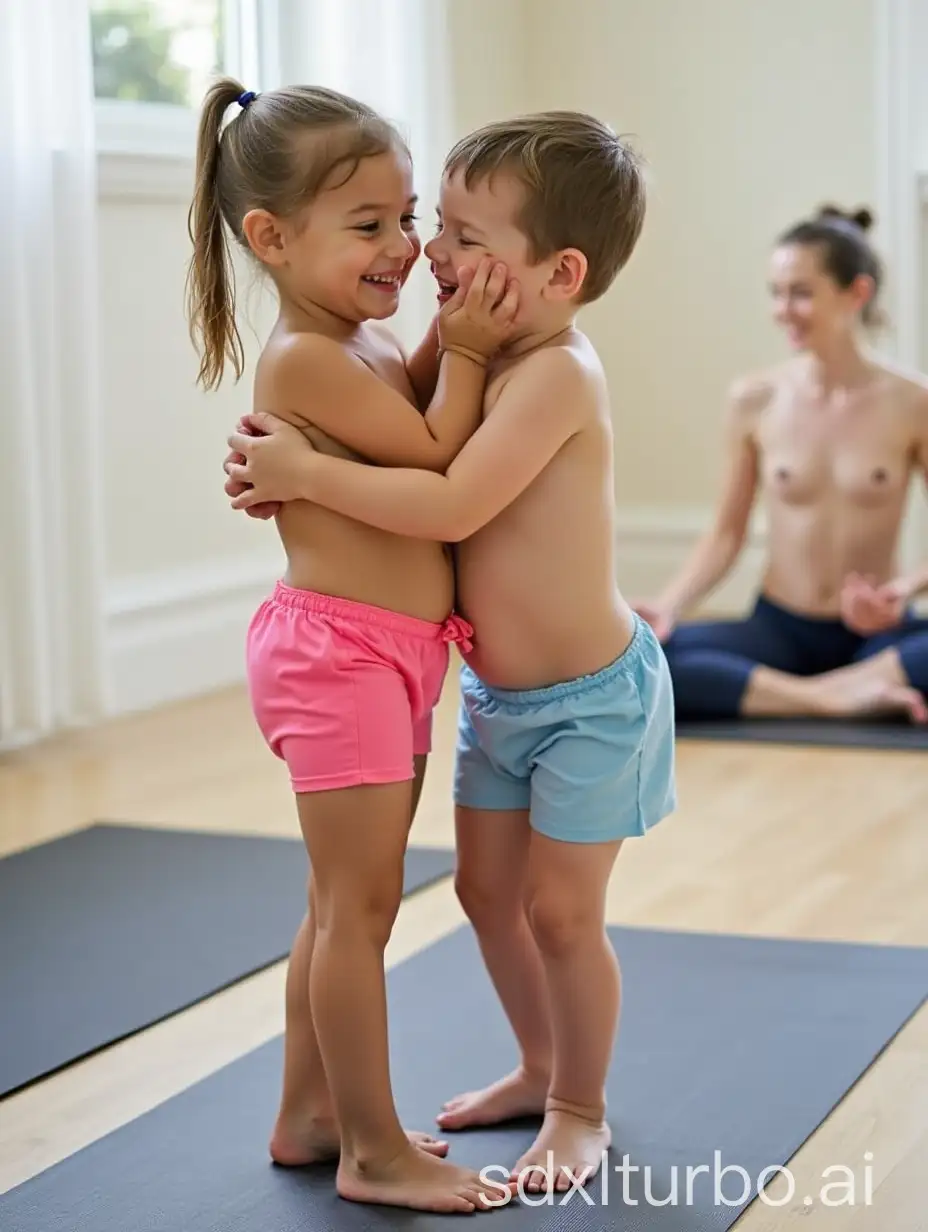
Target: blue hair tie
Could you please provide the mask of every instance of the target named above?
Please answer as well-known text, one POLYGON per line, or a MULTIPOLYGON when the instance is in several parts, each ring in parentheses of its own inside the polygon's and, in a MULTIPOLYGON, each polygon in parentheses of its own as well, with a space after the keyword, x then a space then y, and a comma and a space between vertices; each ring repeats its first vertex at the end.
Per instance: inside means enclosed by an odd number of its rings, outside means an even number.
POLYGON ((248 90, 250 91, 245 91, 238 97, 237 101, 242 109, 245 109, 256 97, 255 92, 248 90))

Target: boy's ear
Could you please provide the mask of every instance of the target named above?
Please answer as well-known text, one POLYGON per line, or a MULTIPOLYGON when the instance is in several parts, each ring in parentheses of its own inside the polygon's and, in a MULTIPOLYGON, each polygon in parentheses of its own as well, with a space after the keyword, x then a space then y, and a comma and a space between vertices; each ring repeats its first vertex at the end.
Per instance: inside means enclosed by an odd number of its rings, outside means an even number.
POLYGON ((548 285, 548 292, 554 299, 565 300, 573 299, 579 294, 587 275, 588 263, 584 254, 576 249, 566 249, 557 254, 552 260, 553 266, 548 285))
POLYGON ((282 266, 285 260, 285 239, 279 221, 266 210, 255 209, 248 212, 242 222, 242 232, 247 244, 259 261, 270 266, 282 266))

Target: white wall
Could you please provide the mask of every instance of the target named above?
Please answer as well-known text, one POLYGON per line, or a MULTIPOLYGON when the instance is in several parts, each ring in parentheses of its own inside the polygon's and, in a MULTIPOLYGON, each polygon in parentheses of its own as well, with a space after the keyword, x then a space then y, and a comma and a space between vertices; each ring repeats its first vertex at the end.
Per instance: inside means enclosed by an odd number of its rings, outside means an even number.
MULTIPOLYGON (((226 437, 240 414, 249 409, 253 361, 274 318, 275 300, 246 257, 239 261, 242 288, 252 288, 239 315, 249 365, 239 386, 229 376, 219 393, 204 394, 194 387, 198 361, 188 337, 184 311, 184 281, 190 248, 186 225, 193 177, 190 159, 102 158, 100 214, 105 413, 106 647, 113 712, 137 709, 238 681, 243 677, 244 633, 254 608, 280 574, 283 559, 273 522, 261 524, 230 510, 222 488, 226 437)), ((444 74, 433 48, 444 45, 443 6, 424 0, 302 0, 282 4, 281 81, 314 80, 362 97, 398 123, 411 141, 420 179, 424 230, 431 228, 440 165, 447 142, 444 74)), ((421 336, 434 305, 434 289, 424 263, 407 288, 404 305, 393 325, 407 344, 421 336)))
MULTIPOLYGON (((441 151, 455 137, 489 118, 554 105, 591 108, 636 137, 652 168, 654 189, 647 231, 630 268, 607 300, 589 311, 585 324, 604 355, 615 397, 620 547, 625 588, 637 594, 655 589, 678 563, 704 524, 718 487, 719 437, 726 387, 735 374, 779 357, 782 347, 766 318, 765 261, 776 232, 827 198, 853 204, 877 199, 881 150, 876 10, 873 0, 786 0, 778 7, 735 0, 449 0, 446 13, 451 54, 447 69, 433 53, 428 152, 423 165, 426 230, 441 151), (453 93, 453 107, 446 117, 436 78, 453 93)), ((193 389, 196 363, 183 315, 189 165, 104 162, 101 208, 106 421, 107 642, 116 711, 143 706, 241 679, 243 625, 280 566, 274 525, 255 524, 229 511, 221 487, 225 434, 249 402, 249 381, 208 396, 193 389)), ((737 577, 717 598, 717 607, 736 608, 749 595, 763 550, 759 537, 737 577)), ((309 54, 314 30, 290 31, 290 78, 309 54)), ((417 101, 389 104, 413 124, 417 101)), ((406 335, 422 324, 418 308, 401 323, 406 335)), ((259 329, 269 320, 258 296, 254 316, 259 329)), ((438 20, 438 0, 426 8, 438 20)))
MULTIPOLYGON (((708 519, 718 489, 722 459, 720 443, 727 388, 734 377, 785 354, 768 319, 765 264, 776 233, 824 201, 878 204, 881 144, 879 6, 871 0, 788 0, 782 5, 743 4, 743 0, 580 0, 525 0, 503 5, 481 0, 477 4, 453 5, 455 134, 506 113, 562 107, 591 110, 631 137, 649 162, 652 185, 648 223, 637 254, 611 293, 582 318, 605 361, 614 399, 619 548, 624 586, 638 596, 655 591, 681 562, 708 519)), ((708 605, 718 610, 735 611, 751 597, 763 559, 762 519, 737 570, 708 605)))
MULTIPOLYGON (((685 553, 716 499, 722 462, 721 429, 727 389, 734 376, 779 359, 785 352, 768 319, 765 264, 776 234, 825 201, 873 205, 878 189, 877 43, 873 0, 786 0, 781 4, 746 4, 741 0, 646 0, 535 1, 532 6, 530 101, 533 108, 564 106, 592 110, 633 138, 648 160, 653 183, 648 221, 639 249, 610 296, 587 312, 586 325, 604 357, 613 393, 617 434, 616 478, 626 579, 634 591, 656 588, 685 553), (584 55, 564 54, 564 32, 569 24, 571 44, 584 55)), ((751 592, 761 554, 754 551, 733 584, 717 596, 716 607, 739 606, 751 592)))
MULTIPOLYGON (((104 158, 101 171, 100 232, 101 242, 105 425, 106 645, 114 711, 132 710, 212 688, 241 677, 243 625, 280 568, 281 556, 273 523, 259 523, 231 511, 222 489, 226 436, 251 403, 248 378, 236 386, 231 371, 219 393, 206 394, 195 387, 198 360, 187 334, 182 295, 190 246, 186 231, 191 179, 190 164, 166 160, 155 164, 104 158)), ((269 324, 269 302, 246 262, 240 262, 247 314, 260 337, 269 324)), ((242 330, 251 361, 258 347, 253 333, 242 330)))

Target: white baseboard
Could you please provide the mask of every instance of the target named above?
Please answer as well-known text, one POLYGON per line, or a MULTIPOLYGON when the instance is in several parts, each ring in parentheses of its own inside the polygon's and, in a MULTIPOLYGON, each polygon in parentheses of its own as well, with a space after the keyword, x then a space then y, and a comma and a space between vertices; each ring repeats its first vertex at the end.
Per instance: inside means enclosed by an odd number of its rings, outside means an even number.
POLYGON ((109 714, 126 714, 201 694, 244 681, 246 627, 260 601, 267 595, 281 572, 281 564, 262 559, 156 572, 110 584, 106 605, 108 704, 109 714))
MULTIPOLYGON (((616 519, 616 537, 619 587, 627 598, 642 600, 656 597, 684 564, 700 536, 708 528, 711 512, 698 509, 627 508, 618 509, 616 519)), ((714 613, 735 614, 745 610, 756 596, 764 563, 765 535, 762 524, 758 523, 751 531, 740 558, 730 576, 705 602, 703 610, 714 613)))

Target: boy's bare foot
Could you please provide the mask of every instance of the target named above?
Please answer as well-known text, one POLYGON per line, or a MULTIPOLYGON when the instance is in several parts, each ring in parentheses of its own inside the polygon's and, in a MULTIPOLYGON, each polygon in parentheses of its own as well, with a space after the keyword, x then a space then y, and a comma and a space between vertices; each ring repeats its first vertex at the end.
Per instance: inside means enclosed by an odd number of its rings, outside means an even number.
POLYGON ((473 1127, 493 1125, 522 1117, 544 1114, 549 1081, 547 1075, 533 1075, 519 1069, 481 1090, 462 1094, 445 1103, 436 1119, 439 1126, 446 1130, 460 1130, 473 1127))
MULTIPOLYGON (((272 1136, 269 1149, 272 1158, 278 1165, 288 1167, 300 1167, 337 1160, 340 1154, 340 1138, 337 1123, 334 1118, 313 1117, 300 1122, 279 1117, 272 1136)), ((409 1142, 427 1154, 442 1157, 448 1153, 448 1143, 430 1135, 416 1131, 406 1131, 409 1142)))
POLYGON ((549 1110, 536 1140, 512 1170, 511 1179, 522 1187, 520 1191, 532 1193, 570 1190, 575 1185, 584 1185, 598 1173, 603 1161, 603 1156, 611 1144, 611 1130, 605 1121, 597 1123, 564 1111, 549 1110))
POLYGON ((386 1162, 362 1164, 341 1159, 336 1179, 336 1190, 342 1198, 356 1202, 392 1206, 437 1213, 486 1213, 511 1202, 512 1193, 508 1178, 484 1180, 477 1172, 438 1159, 410 1146, 398 1156, 386 1162))

